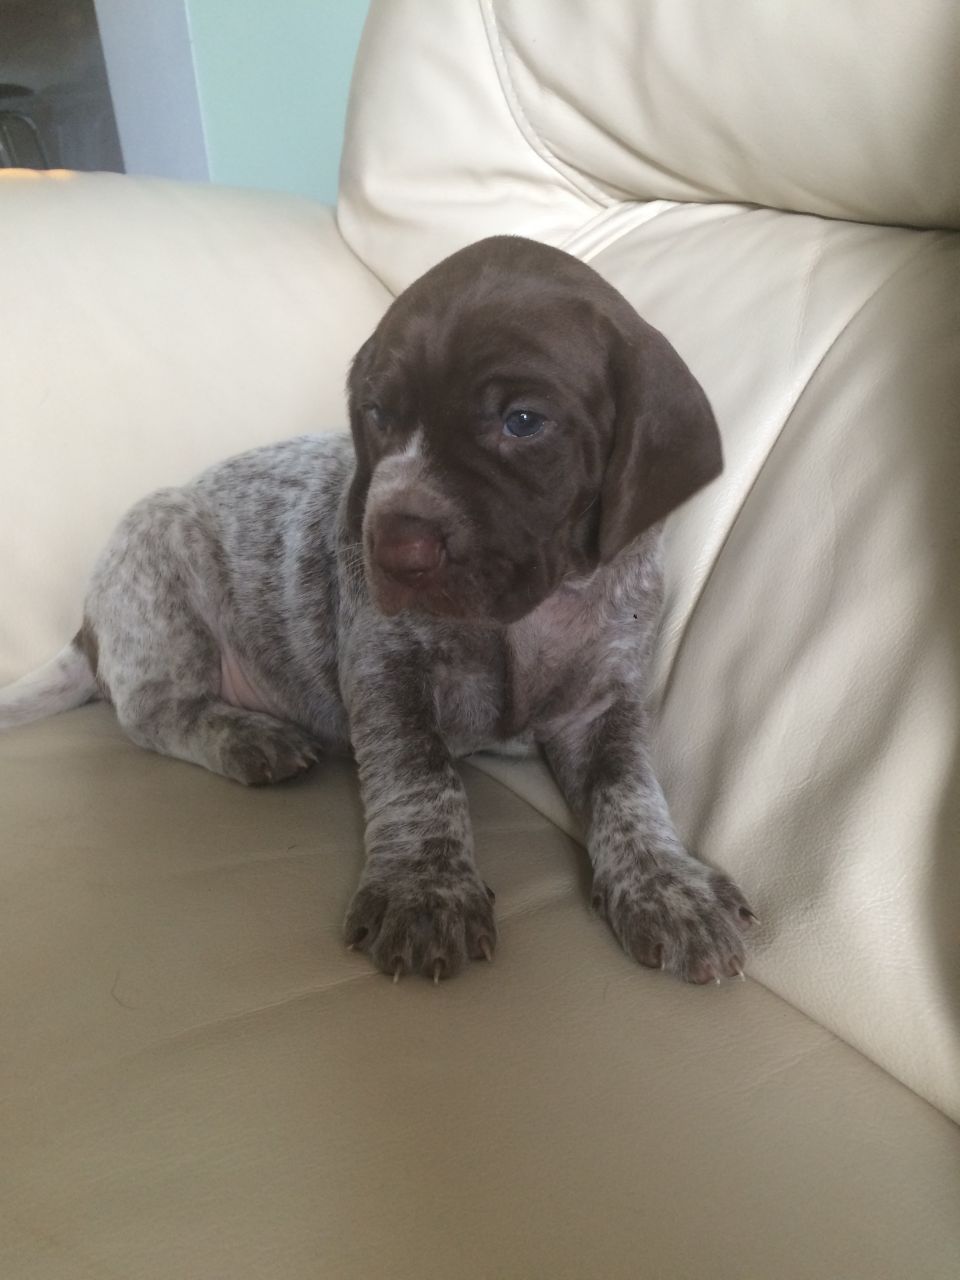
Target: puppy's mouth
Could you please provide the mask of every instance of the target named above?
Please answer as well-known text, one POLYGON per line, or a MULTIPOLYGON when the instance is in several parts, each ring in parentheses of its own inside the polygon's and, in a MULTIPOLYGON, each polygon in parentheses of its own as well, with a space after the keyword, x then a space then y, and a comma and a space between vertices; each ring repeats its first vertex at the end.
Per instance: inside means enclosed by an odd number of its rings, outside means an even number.
POLYGON ((540 603, 544 593, 536 593, 525 583, 516 584, 516 573, 503 575, 512 585, 499 590, 464 564, 445 561, 434 571, 397 577, 386 572, 372 560, 367 560, 367 578, 374 604, 381 613, 389 617, 405 612, 453 620, 507 625, 520 620, 540 603))
POLYGON ((394 616, 405 611, 459 619, 471 616, 461 601, 434 582, 429 585, 413 583, 399 583, 379 574, 374 576, 371 583, 374 602, 379 611, 386 616, 394 616))
POLYGON ((517 621, 534 609, 550 591, 550 573, 542 547, 518 557, 477 537, 464 540, 440 522, 401 512, 388 511, 379 513, 365 528, 363 541, 366 578, 374 604, 385 617, 407 612, 454 620, 509 624, 517 621))

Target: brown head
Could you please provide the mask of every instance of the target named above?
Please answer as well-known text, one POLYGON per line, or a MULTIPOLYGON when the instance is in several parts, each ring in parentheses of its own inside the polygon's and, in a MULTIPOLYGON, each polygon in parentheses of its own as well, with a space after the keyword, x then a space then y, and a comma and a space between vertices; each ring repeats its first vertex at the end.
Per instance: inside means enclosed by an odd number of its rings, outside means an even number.
POLYGON ((440 615, 514 621, 533 609, 564 580, 611 561, 638 536, 721 471, 722 457, 717 426, 703 390, 664 336, 640 319, 629 303, 591 268, 560 250, 518 237, 494 237, 474 244, 436 265, 397 298, 353 361, 347 389, 358 464, 347 507, 351 531, 362 541, 370 587, 383 613, 414 609, 440 615))

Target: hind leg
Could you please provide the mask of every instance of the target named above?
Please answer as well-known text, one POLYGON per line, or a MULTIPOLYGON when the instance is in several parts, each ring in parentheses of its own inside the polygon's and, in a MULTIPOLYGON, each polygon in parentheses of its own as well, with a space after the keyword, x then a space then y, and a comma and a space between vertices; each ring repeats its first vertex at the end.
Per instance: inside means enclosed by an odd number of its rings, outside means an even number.
POLYGON ((121 524, 96 568, 87 602, 85 626, 96 638, 98 680, 115 707, 120 724, 133 741, 152 750, 200 765, 247 785, 260 785, 291 777, 309 767, 316 759, 319 744, 305 730, 267 714, 230 705, 221 695, 221 656, 219 643, 206 619, 222 615, 225 603, 220 585, 218 546, 207 528, 203 512, 188 493, 164 490, 135 507, 121 524))
MULTIPOLYGON (((262 712, 243 709, 227 703, 220 696, 220 655, 218 646, 201 621, 182 612, 173 625, 166 619, 150 633, 148 644, 141 645, 135 662, 126 661, 123 676, 117 673, 109 683, 118 719, 126 734, 139 745, 198 765, 248 786, 276 782, 304 771, 316 761, 320 745, 303 729, 262 712)), ((101 645, 101 656, 109 666, 109 656, 101 645)))
POLYGON ((213 696, 185 697, 174 687, 162 685, 136 691, 118 710, 118 718, 127 735, 137 744, 199 765, 245 785, 264 785, 295 776, 315 764, 320 746, 303 729, 263 713, 236 708, 213 696))
MULTIPOLYGON (((320 746, 304 729, 265 713, 234 707, 220 697, 220 652, 214 640, 199 620, 180 614, 174 628, 162 625, 151 633, 147 647, 141 646, 135 664, 127 660, 124 673, 107 679, 120 725, 136 744, 198 765, 248 786, 276 782, 304 771, 316 761, 320 746), (176 644, 172 644, 171 630, 175 630, 176 644), (170 655, 176 653, 176 662, 171 664, 170 655)), ((109 672, 109 652, 100 654, 109 672)))

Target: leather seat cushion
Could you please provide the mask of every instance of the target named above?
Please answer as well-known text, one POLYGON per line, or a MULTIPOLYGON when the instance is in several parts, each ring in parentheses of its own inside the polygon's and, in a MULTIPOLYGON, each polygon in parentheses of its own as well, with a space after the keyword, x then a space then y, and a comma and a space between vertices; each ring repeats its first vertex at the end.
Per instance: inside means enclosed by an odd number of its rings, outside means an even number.
POLYGON ((412 1275, 423 1277, 714 1277, 947 1277, 960 1251, 955 1191, 960 1139, 952 1123, 876 1066, 754 981, 695 989, 630 964, 588 907, 586 860, 578 844, 493 778, 464 765, 483 875, 496 889, 502 940, 496 959, 438 987, 417 978, 395 985, 343 948, 338 928, 361 864, 361 819, 351 763, 329 759, 304 780, 253 791, 129 745, 107 708, 95 706, 0 737, 0 807, 6 819, 0 882, 4 1032, 0 1068, 0 1274, 24 1280, 283 1276, 285 1280, 412 1275))

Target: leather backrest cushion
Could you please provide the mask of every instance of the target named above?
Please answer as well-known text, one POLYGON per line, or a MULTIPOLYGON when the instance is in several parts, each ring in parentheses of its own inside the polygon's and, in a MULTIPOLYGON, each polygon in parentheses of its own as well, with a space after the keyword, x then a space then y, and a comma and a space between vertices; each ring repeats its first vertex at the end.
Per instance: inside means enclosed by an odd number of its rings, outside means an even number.
POLYGON ((955 142, 960 116, 960 7, 952 0, 833 0, 829 5, 782 0, 601 0, 373 0, 354 76, 341 176, 339 226, 359 255, 396 292, 449 252, 490 233, 515 231, 556 244, 625 201, 737 202, 870 223, 946 228, 960 227, 960 151, 955 142))

